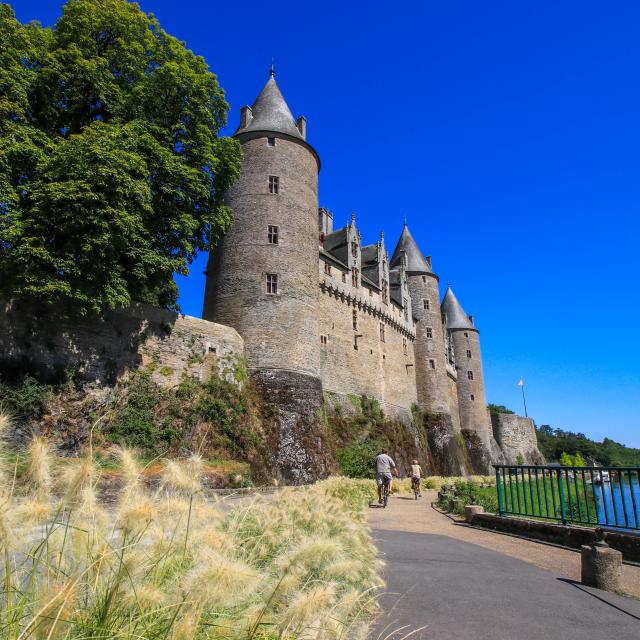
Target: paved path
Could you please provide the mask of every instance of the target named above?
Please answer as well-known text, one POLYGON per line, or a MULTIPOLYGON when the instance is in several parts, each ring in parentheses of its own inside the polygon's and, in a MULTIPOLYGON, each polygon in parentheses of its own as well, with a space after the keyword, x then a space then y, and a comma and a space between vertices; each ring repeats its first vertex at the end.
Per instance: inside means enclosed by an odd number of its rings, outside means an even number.
MULTIPOLYGON (((417 502, 393 498, 386 510, 372 509, 370 521, 374 529, 374 538, 387 564, 386 571, 387 589, 381 600, 384 611, 370 637, 374 640, 399 640, 407 636, 414 640, 547 640, 584 640, 589 637, 601 640, 638 640, 640 636, 640 601, 584 587, 557 569, 551 571, 531 563, 530 546, 554 558, 564 554, 579 563, 579 554, 568 551, 457 525, 431 509, 425 499, 417 502), (502 549, 506 541, 517 546, 528 561, 514 557, 513 548, 508 555, 502 549)), ((560 562, 559 567, 568 567, 572 563, 560 562)))

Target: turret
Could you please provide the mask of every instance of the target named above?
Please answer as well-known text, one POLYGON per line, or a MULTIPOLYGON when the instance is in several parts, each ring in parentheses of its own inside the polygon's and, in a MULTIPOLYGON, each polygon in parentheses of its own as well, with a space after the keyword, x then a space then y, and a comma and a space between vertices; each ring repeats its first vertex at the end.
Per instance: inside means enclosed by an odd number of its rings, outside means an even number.
POLYGON ((317 324, 318 289, 318 188, 319 156, 306 140, 306 118, 295 120, 276 82, 272 68, 269 79, 252 106, 242 108, 240 126, 233 136, 242 144, 243 162, 240 178, 224 197, 233 211, 233 222, 228 232, 212 252, 209 260, 203 318, 234 327, 244 339, 249 369, 278 387, 280 378, 290 376, 284 386, 320 390, 319 372, 320 360, 317 324))
MULTIPOLYGON (((432 272, 430 260, 425 259, 405 222, 403 230, 391 260, 391 268, 395 269, 404 262, 407 278, 413 316, 416 320, 416 338, 415 345, 418 404, 425 410, 434 413, 450 414, 450 409, 444 339, 440 310, 440 300, 438 286, 438 277, 432 272)), ((457 427, 457 421, 454 416, 454 423, 457 427)))
POLYGON ((489 451, 490 448, 491 428, 490 420, 486 404, 479 336, 479 332, 474 324, 472 316, 467 315, 449 286, 441 305, 443 322, 449 334, 457 371, 457 389, 461 429, 476 432, 489 451))

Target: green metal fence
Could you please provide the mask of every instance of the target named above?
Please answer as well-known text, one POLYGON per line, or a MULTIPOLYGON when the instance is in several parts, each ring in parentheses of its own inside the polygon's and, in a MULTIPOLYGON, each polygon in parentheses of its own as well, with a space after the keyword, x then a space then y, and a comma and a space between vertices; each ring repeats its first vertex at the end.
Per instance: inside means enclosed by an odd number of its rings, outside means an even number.
POLYGON ((495 465, 497 497, 500 515, 515 515, 557 521, 566 524, 612 527, 640 532, 640 467, 625 468, 537 466, 515 465, 495 465))

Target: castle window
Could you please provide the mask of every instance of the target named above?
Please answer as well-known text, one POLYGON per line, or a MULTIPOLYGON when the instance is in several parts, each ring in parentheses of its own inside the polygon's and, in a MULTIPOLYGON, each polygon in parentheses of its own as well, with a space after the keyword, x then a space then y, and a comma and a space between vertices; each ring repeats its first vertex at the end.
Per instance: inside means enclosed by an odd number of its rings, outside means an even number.
POLYGON ((278 239, 279 234, 278 231, 278 226, 270 225, 268 227, 268 240, 269 244, 278 244, 279 240, 278 239))
POLYGON ((325 274, 330 275, 331 275, 331 266, 329 263, 325 262, 324 265, 324 270, 325 274))
POLYGON ((328 341, 328 337, 325 335, 321 335, 320 337, 322 346, 323 345, 327 345, 328 341))
POLYGON ((433 337, 432 327, 427 327, 426 330, 426 337, 430 339, 434 338, 433 337))
POLYGON ((266 294, 274 295, 278 293, 278 278, 277 274, 266 274, 266 294))
POLYGON ((355 259, 357 257, 358 251, 358 246, 357 242, 353 241, 351 244, 352 251, 352 255, 355 259))
POLYGON ((367 290, 369 291, 369 296, 372 297, 373 295, 373 290, 371 289, 367 290))
POLYGON ((381 342, 385 342, 385 327, 384 323, 381 322, 380 325, 380 340, 381 342))
POLYGON ((469 380, 474 380, 473 371, 469 370, 468 372, 467 370, 467 376, 469 380))
POLYGON ((274 194, 278 194, 279 192, 279 177, 277 176, 269 176, 269 180, 268 184, 269 188, 269 193, 274 194))
POLYGON ((426 276, 422 276, 422 280, 424 284, 425 282, 426 284, 427 280, 426 276))
POLYGON ((468 337, 468 333, 466 332, 464 332, 464 337, 468 337))
POLYGON ((358 340, 359 336, 357 335, 355 336, 354 337, 354 350, 359 350, 358 340))
POLYGON ((344 271, 342 274, 342 282, 345 283, 346 283, 346 274, 344 271))
POLYGON ((470 394, 470 400, 473 401, 475 400, 475 398, 474 394, 470 394))
POLYGON ((358 329, 358 320, 357 311, 354 309, 352 312, 352 319, 353 329, 357 331, 358 329))
POLYGON ((428 299, 424 299, 423 301, 423 305, 425 310, 429 310, 430 308, 430 302, 428 299))
POLYGON ((431 369, 435 369, 435 360, 431 359, 429 361, 429 366, 431 369))
POLYGON ((407 346, 407 339, 405 338, 403 338, 403 351, 404 355, 407 355, 408 351, 407 346))
POLYGON ((268 137, 267 140, 268 146, 273 147, 277 146, 276 145, 276 138, 274 137, 268 137))
POLYGON ((357 288, 359 286, 358 275, 358 269, 354 267, 353 269, 352 267, 352 285, 357 288))
POLYGON ((467 358, 471 358, 472 357, 471 350, 467 350, 467 352, 466 350, 467 358))

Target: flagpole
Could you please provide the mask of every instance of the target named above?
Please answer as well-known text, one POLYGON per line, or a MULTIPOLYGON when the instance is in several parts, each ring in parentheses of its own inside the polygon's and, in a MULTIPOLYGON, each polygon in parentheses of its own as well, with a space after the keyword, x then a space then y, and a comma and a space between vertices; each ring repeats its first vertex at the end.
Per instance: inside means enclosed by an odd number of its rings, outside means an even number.
POLYGON ((523 401, 525 414, 525 417, 528 417, 526 401, 524 386, 524 381, 522 377, 519 384, 522 390, 523 401))

